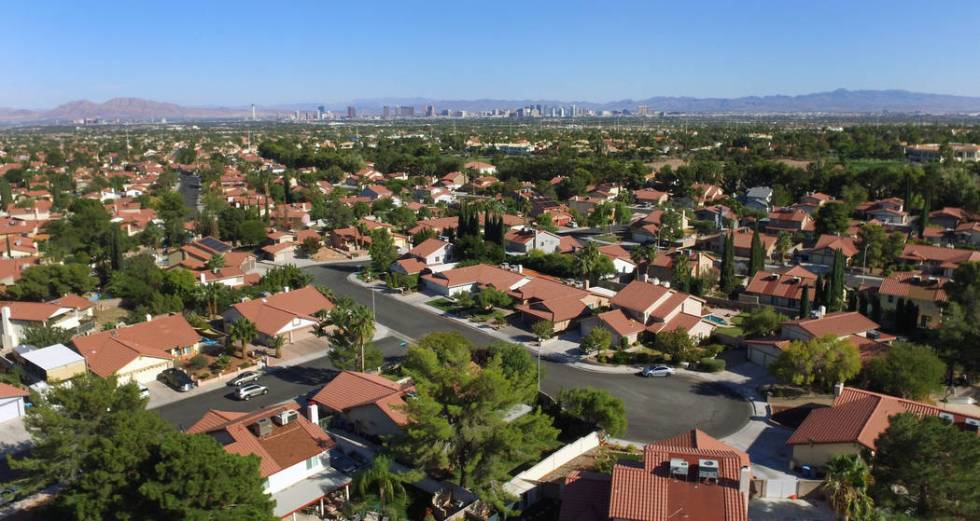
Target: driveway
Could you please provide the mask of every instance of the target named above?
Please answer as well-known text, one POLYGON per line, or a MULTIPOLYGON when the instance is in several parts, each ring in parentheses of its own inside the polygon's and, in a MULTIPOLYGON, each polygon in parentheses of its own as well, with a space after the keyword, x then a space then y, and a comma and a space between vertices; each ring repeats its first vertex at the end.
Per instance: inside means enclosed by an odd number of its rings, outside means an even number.
MULTIPOLYGON (((684 376, 676 376, 669 378, 647 379, 632 374, 610 374, 586 371, 563 364, 542 360, 542 390, 554 395, 564 388, 590 386, 604 389, 623 399, 626 405, 629 424, 627 432, 622 437, 632 441, 649 442, 665 438, 696 427, 716 437, 723 437, 733 433, 745 425, 751 413, 750 404, 721 384, 707 382, 684 376)), ((396 334, 411 338, 418 338, 435 331, 452 331, 460 333, 476 345, 486 345, 499 339, 450 319, 429 313, 378 292, 373 292, 378 320, 396 334)), ((316 283, 330 287, 337 295, 346 295, 367 306, 372 306, 372 291, 346 280, 362 263, 347 263, 306 267, 304 271, 312 275, 316 283)))

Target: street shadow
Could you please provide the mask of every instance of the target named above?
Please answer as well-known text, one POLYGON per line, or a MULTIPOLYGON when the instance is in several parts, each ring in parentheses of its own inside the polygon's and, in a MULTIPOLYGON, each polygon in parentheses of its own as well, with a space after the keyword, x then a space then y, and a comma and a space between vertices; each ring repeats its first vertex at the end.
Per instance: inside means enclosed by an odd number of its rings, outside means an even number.
POLYGON ((338 374, 337 370, 331 368, 300 366, 292 366, 281 368, 268 374, 268 378, 275 379, 284 382, 308 386, 315 386, 324 384, 329 382, 338 374))

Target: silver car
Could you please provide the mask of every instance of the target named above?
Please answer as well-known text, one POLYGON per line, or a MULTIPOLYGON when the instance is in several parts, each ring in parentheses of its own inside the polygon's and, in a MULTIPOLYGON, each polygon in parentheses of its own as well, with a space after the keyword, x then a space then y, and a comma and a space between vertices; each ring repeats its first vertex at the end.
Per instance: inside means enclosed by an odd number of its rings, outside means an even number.
POLYGON ((237 397, 241 400, 248 401, 254 396, 264 395, 268 394, 269 389, 265 386, 256 384, 250 384, 239 388, 237 391, 237 397))
POLYGON ((675 372, 674 368, 664 365, 658 365, 645 368, 642 373, 644 377, 657 377, 661 376, 666 377, 672 376, 675 372))

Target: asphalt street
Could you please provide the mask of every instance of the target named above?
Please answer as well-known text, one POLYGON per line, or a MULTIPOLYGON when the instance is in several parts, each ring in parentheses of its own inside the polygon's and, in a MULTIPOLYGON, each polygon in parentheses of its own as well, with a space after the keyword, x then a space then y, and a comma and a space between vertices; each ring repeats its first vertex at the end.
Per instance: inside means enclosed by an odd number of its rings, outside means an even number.
MULTIPOLYGON (((564 388, 590 386, 604 389, 624 400, 628 414, 629 426, 624 438, 640 442, 648 442, 665 438, 696 427, 716 437, 723 437, 736 431, 747 422, 751 411, 748 403, 722 386, 682 376, 666 378, 644 378, 634 375, 597 373, 554 362, 542 361, 542 389, 552 395, 564 388)), ((198 419, 209 409, 248 411, 315 392, 335 374, 325 357, 308 363, 283 369, 263 377, 261 384, 270 386, 270 394, 245 402, 235 400, 231 388, 221 389, 200 395, 191 400, 183 400, 157 409, 165 419, 181 427, 187 427, 198 419)), ((418 338, 435 331, 457 331, 476 345, 486 345, 498 339, 449 319, 428 313, 383 294, 375 293, 373 302, 379 322, 400 336, 418 338)), ((314 276, 316 283, 330 287, 337 295, 346 295, 367 306, 372 306, 372 291, 347 280, 347 276, 359 269, 356 263, 311 266, 303 269, 314 276)), ((401 356, 405 349, 398 338, 388 337, 379 343, 387 358, 401 356)))

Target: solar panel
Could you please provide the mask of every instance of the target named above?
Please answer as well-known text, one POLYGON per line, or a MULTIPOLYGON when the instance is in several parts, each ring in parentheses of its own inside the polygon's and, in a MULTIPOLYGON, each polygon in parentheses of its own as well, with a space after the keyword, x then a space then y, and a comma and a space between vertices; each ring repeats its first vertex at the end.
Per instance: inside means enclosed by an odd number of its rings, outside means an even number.
POLYGON ((220 253, 224 253, 233 249, 228 245, 212 237, 205 237, 199 241, 202 245, 212 250, 220 253))

